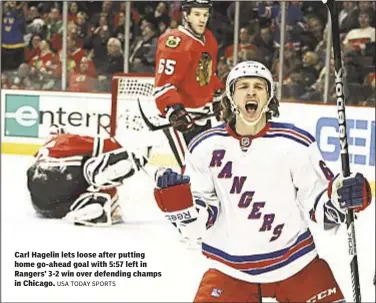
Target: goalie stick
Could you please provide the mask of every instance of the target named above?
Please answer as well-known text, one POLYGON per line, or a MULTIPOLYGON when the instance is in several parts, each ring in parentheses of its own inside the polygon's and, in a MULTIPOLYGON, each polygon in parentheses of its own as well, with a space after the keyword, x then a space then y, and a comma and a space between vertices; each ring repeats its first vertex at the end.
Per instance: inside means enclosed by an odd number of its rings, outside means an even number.
MULTIPOLYGON (((155 131, 162 130, 168 128, 173 126, 169 123, 157 126, 151 123, 146 116, 142 109, 142 107, 140 103, 140 100, 138 100, 138 105, 140 112, 142 118, 147 126, 151 131, 155 131)), ((206 114, 202 113, 193 113, 191 114, 198 115, 200 116, 192 118, 192 122, 197 121, 199 120, 208 118, 213 117, 218 113, 215 112, 210 113, 206 114)))
MULTIPOLYGON (((350 176, 350 169, 347 136, 345 109, 344 82, 343 83, 344 73, 344 69, 342 65, 340 37, 338 15, 338 10, 335 0, 321 0, 327 7, 331 18, 334 60, 335 68, 335 89, 337 101, 338 120, 339 126, 339 136, 341 159, 342 173, 344 177, 350 176)), ((361 302, 361 297, 359 277, 358 262, 356 247, 356 242, 353 210, 348 209, 346 218, 347 232, 350 261, 353 296, 354 302, 361 302)))

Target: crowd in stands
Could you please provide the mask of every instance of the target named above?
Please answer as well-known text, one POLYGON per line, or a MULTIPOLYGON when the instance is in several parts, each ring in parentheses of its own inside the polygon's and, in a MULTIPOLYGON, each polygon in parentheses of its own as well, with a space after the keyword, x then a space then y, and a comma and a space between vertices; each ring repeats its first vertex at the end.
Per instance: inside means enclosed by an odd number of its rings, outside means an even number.
MULTIPOLYGON (((129 58, 124 58, 125 32, 125 2, 109 1, 78 1, 68 3, 68 20, 66 41, 67 49, 67 90, 77 92, 110 92, 112 74, 124 71, 124 60, 128 60, 130 73, 154 73, 156 48, 159 36, 181 25, 182 21, 181 1, 164 1, 160 2, 138 1, 131 2, 131 10, 130 47, 129 58)), ((62 86, 63 40, 62 1, 3 1, 1 56, 1 88, 20 89, 60 90, 62 86)), ((321 2, 294 1, 286 3, 286 31, 284 49, 282 99, 321 102, 324 98, 326 73, 329 73, 329 102, 334 102, 334 70, 332 57, 329 72, 325 67, 328 29, 326 8, 321 2)), ((375 1, 346 1, 341 3, 341 9, 339 13, 340 33, 347 78, 347 103, 357 105, 375 105, 376 60, 375 55, 375 1)), ((240 1, 240 20, 239 43, 237 61, 250 60, 258 60, 270 67, 277 81, 280 65, 279 53, 281 37, 281 4, 276 1, 240 1)), ((233 63, 233 51, 235 1, 220 1, 215 4, 208 24, 219 43, 217 70, 219 77, 224 80, 233 63)))

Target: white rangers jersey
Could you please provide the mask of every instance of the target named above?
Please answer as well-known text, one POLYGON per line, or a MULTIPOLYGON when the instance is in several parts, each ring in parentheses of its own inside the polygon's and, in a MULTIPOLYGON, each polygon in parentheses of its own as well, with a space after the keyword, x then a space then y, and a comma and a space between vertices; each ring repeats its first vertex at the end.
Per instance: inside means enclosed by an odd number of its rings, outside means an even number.
MULTIPOLYGON (((333 226, 338 223, 335 213, 331 215, 326 210, 333 207, 326 192, 328 181, 334 176, 322 159, 314 138, 309 133, 290 124, 270 122, 256 137, 238 137, 229 126, 224 124, 206 131, 192 140, 187 157, 186 175, 191 176, 191 189, 197 206, 205 207, 208 213, 204 220, 199 219, 188 224, 196 225, 203 221, 206 226, 206 230, 203 235, 202 253, 211 260, 211 266, 235 278, 251 282, 267 283, 283 280, 297 273, 317 256, 315 245, 303 212, 310 213, 312 219, 325 227, 324 223, 329 223, 333 226)), ((204 213, 201 207, 199 218, 204 213)))

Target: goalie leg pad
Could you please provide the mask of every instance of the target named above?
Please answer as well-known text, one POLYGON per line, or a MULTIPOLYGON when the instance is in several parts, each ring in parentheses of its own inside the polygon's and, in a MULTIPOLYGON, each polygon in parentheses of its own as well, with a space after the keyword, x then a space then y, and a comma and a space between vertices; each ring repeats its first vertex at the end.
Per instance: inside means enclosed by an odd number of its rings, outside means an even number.
POLYGON ((110 226, 121 221, 120 208, 118 200, 118 196, 115 189, 105 192, 97 192, 95 193, 87 192, 83 194, 71 205, 70 210, 64 218, 67 221, 78 225, 91 226, 110 226))
POLYGON ((106 189, 118 186, 122 184, 123 180, 133 176, 136 171, 139 167, 130 153, 122 148, 88 159, 84 165, 84 175, 87 182, 95 188, 106 189))

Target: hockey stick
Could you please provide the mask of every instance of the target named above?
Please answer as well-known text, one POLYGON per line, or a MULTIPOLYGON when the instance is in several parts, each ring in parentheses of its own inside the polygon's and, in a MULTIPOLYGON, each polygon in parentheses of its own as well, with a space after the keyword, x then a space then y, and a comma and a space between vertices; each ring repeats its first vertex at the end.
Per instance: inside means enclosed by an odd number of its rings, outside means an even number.
MULTIPOLYGON (((151 123, 146 116, 142 109, 140 102, 140 100, 138 100, 138 105, 140 112, 142 118, 147 126, 151 131, 155 131, 162 130, 167 128, 172 127, 171 123, 160 125, 157 126, 151 123)), ((201 115, 200 116, 192 118, 193 123, 195 121, 196 121, 212 117, 216 115, 216 112, 212 112, 212 113, 205 114, 201 113, 192 113, 195 114, 201 115)))
MULTIPOLYGON (((347 136, 345 109, 344 82, 343 83, 344 70, 342 64, 340 38, 338 16, 337 6, 336 5, 335 0, 321 0, 328 8, 331 19, 332 30, 333 48, 335 71, 335 89, 337 100, 337 105, 339 129, 339 137, 341 158, 342 172, 343 176, 346 177, 350 175, 350 169, 347 136)), ((351 261, 350 262, 352 284, 353 296, 354 302, 361 302, 361 296, 359 278, 358 261, 356 247, 356 242, 354 220, 354 214, 352 209, 348 209, 346 218, 348 242, 349 253, 351 261)))

